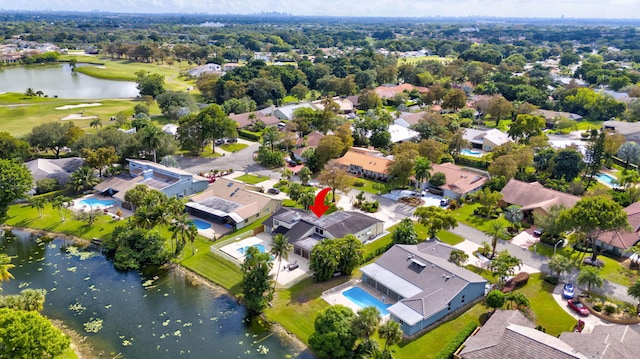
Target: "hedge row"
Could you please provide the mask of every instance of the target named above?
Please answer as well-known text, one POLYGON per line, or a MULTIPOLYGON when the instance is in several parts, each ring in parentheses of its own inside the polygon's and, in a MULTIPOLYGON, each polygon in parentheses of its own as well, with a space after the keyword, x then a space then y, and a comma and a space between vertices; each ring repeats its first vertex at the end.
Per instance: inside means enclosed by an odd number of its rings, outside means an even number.
POLYGON ((490 163, 490 162, 480 158, 463 156, 457 155, 459 156, 455 156, 455 163, 458 165, 471 167, 485 170, 489 167, 490 163))
POLYGON ((477 327, 477 323, 469 323, 468 325, 461 329, 453 339, 449 341, 446 345, 441 351, 436 354, 435 359, 450 359, 456 351, 465 341, 473 332, 477 327))
POLYGON ((239 136, 248 140, 255 141, 260 141, 261 139, 261 134, 259 133, 253 132, 246 130, 238 130, 238 132, 239 136))
POLYGON ((379 248, 374 251, 363 257, 361 264, 367 263, 368 262, 372 260, 381 255, 391 248, 394 244, 393 241, 385 246, 379 248))

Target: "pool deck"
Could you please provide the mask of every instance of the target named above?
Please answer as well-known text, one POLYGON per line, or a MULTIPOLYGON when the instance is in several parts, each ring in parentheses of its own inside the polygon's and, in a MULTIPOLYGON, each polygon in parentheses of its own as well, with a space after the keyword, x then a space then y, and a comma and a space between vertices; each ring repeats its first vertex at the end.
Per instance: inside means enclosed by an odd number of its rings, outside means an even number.
POLYGON ((595 179, 606 186, 611 188, 615 188, 620 187, 619 185, 615 184, 611 184, 597 176, 603 175, 609 177, 613 180, 617 181, 619 180, 615 173, 608 171, 600 171, 600 173, 594 177, 596 178, 595 179))
POLYGON ((110 197, 92 194, 73 200, 71 204, 70 209, 80 212, 89 211, 92 209, 96 210, 100 210, 113 208, 117 206, 118 201, 110 197), (82 201, 89 199, 95 199, 105 201, 111 201, 115 203, 113 205, 105 206, 100 205, 92 206, 79 203, 82 201))
MULTIPOLYGON (((270 273, 274 279, 278 276, 277 281, 277 287, 288 288, 305 279, 310 277, 310 271, 308 267, 309 263, 307 259, 295 254, 291 251, 286 259, 282 258, 281 262, 278 260, 274 260, 273 267, 270 273), (289 264, 295 261, 299 268, 293 270, 289 270, 289 264)), ((244 255, 237 250, 240 248, 260 244, 264 246, 266 252, 270 252, 272 248, 272 240, 269 234, 264 232, 229 244, 219 249, 225 256, 239 263, 244 262, 244 255)))
MULTIPOLYGON (((361 307, 343 295, 342 293, 355 287, 360 288, 375 298, 380 299, 382 295, 359 280, 356 281, 350 281, 341 285, 326 291, 322 295, 322 299, 331 305, 341 304, 350 308, 355 312, 357 312, 362 309, 361 307)), ((381 319, 386 320, 390 316, 385 314, 381 319)), ((383 303, 388 304, 392 303, 388 299, 383 303)))

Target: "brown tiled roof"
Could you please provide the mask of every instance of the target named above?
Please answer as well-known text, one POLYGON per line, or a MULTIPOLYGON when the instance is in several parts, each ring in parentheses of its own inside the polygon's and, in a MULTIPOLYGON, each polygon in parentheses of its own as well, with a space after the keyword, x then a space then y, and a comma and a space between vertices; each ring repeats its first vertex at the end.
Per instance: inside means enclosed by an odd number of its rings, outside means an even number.
POLYGON ((277 124, 281 120, 276 117, 270 115, 266 115, 258 111, 254 111, 256 112, 251 112, 239 114, 233 114, 229 115, 230 118, 238 123, 238 128, 243 128, 248 126, 252 123, 250 118, 248 117, 252 114, 256 115, 255 116, 255 120, 260 120, 268 126, 277 124))
POLYGON ((424 87, 415 86, 407 83, 399 85, 383 85, 376 88, 374 90, 380 98, 387 99, 393 99, 396 95, 405 91, 409 92, 415 89, 422 93, 428 92, 428 88, 424 87))
POLYGON ((540 183, 536 182, 531 183, 523 182, 512 178, 502 190, 503 200, 507 203, 522 206, 524 210, 532 210, 538 208, 547 211, 554 205, 564 205, 570 208, 574 206, 576 202, 580 200, 580 197, 543 187, 540 183))
POLYGON ((406 121, 409 125, 413 125, 418 124, 421 119, 425 116, 425 112, 423 111, 424 112, 412 113, 402 113, 400 117, 401 118, 406 121))
POLYGON ((215 182, 210 185, 207 190, 191 198, 190 201, 196 202, 212 208, 221 210, 225 212, 234 212, 244 219, 248 218, 259 213, 272 199, 271 197, 251 190, 249 186, 241 182, 219 177, 215 182), (222 206, 226 208, 213 208, 222 206))
POLYGON ((609 231, 602 233, 598 236, 598 239, 603 242, 622 249, 626 249, 635 245, 640 239, 640 202, 636 202, 623 209, 627 214, 627 218, 631 228, 631 231, 623 229, 614 231, 609 231))
POLYGON ((431 176, 432 175, 437 172, 441 172, 445 174, 446 178, 446 183, 439 188, 452 190, 453 192, 466 193, 478 188, 488 181, 488 178, 476 173, 464 169, 452 163, 444 163, 442 164, 432 164, 431 176))
MULTIPOLYGON (((361 151, 358 149, 351 148, 345 155, 337 159, 335 163, 345 166, 354 165, 362 167, 365 170, 383 174, 387 174, 387 165, 393 161, 382 157, 377 157, 366 153, 367 150, 361 151)), ((372 153, 375 151, 370 151, 368 152, 372 153)))
MULTIPOLYGON (((313 131, 306 136, 306 147, 317 147, 322 138, 326 137, 321 133, 317 131, 313 131)), ((295 141, 297 146, 302 146, 305 142, 304 138, 299 138, 295 141)))

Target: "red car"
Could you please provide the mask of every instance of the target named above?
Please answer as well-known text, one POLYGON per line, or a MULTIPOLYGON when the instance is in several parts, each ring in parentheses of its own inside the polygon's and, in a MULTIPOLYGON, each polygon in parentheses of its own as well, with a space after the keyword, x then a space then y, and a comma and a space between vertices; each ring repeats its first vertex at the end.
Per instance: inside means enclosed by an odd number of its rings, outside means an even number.
POLYGON ((567 301, 569 307, 577 313, 583 316, 587 316, 589 315, 589 311, 583 304, 576 300, 570 299, 567 301))

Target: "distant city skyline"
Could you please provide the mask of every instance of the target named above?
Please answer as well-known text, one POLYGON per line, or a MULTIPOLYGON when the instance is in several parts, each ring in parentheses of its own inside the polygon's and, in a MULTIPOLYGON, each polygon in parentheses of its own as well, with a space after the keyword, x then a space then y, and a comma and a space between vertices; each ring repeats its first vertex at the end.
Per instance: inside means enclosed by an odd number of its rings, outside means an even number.
POLYGON ((349 1, 327 0, 112 0, 97 2, 93 0, 33 0, 21 2, 10 0, 0 0, 0 10, 19 10, 94 11, 140 13, 189 13, 230 14, 246 14, 266 12, 277 12, 311 16, 362 16, 407 17, 464 17, 469 16, 558 18, 563 16, 567 18, 640 18, 640 0, 455 0, 353 0, 349 1))

